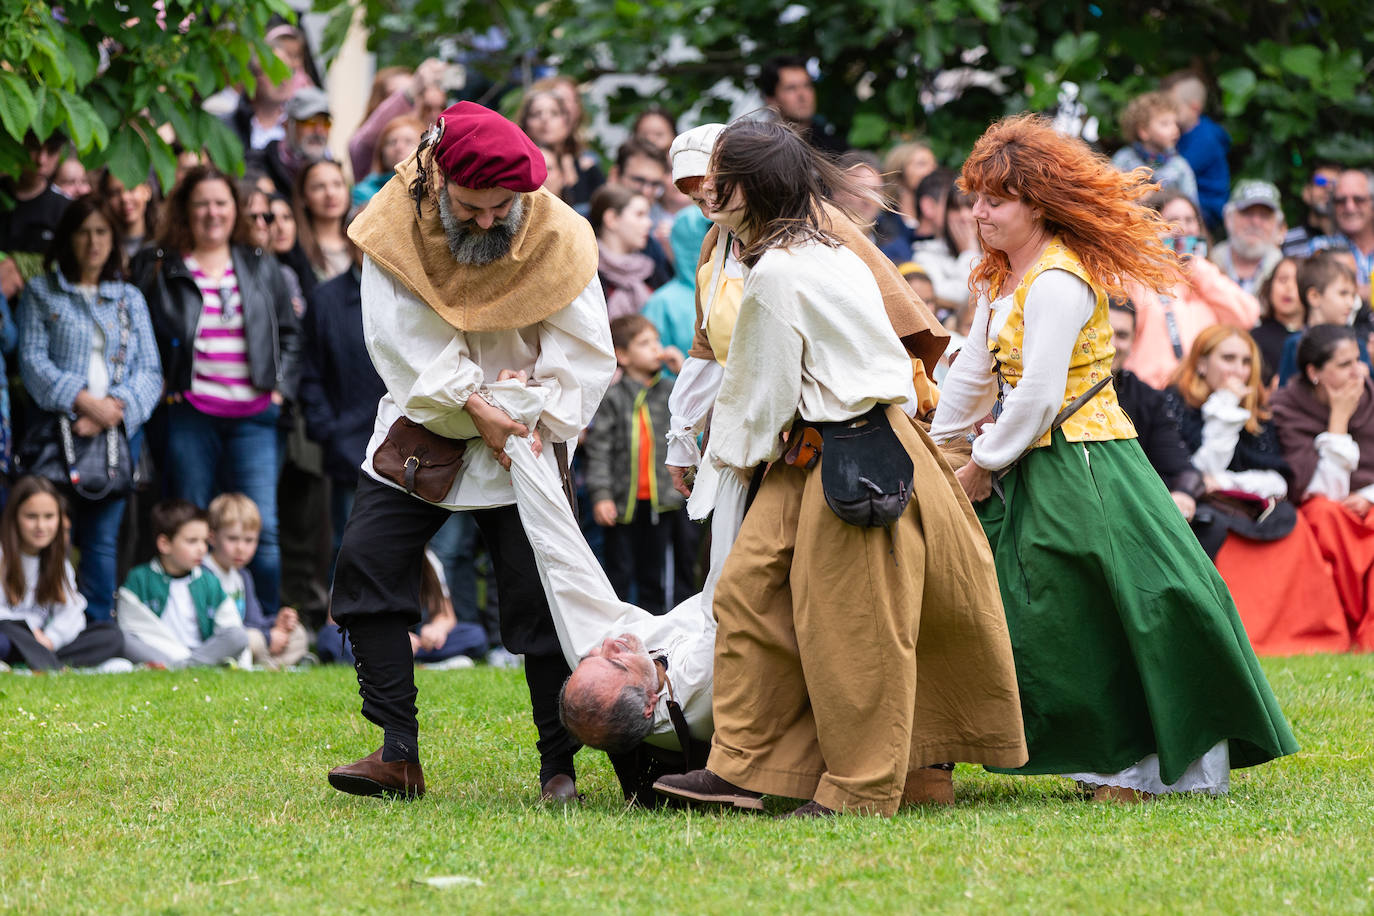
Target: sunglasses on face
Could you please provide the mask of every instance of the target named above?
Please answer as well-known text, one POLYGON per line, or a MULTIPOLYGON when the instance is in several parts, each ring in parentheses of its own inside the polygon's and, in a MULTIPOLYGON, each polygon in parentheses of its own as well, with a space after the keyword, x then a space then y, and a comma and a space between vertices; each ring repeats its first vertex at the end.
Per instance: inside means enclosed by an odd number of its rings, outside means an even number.
POLYGON ((275 222, 276 216, 270 212, 254 212, 249 215, 255 221, 260 220, 266 225, 270 226, 275 222))
POLYGON ((1321 175, 1314 175, 1311 180, 1311 184, 1316 187, 1327 187, 1333 184, 1333 181, 1328 177, 1321 175))
POLYGON ((1368 195, 1360 196, 1353 195, 1349 196, 1336 196, 1332 199, 1337 206, 1351 205, 1358 206, 1364 206, 1370 203, 1371 197, 1368 195))
POLYGON ((306 129, 327 130, 331 127, 332 121, 330 117, 326 116, 315 116, 297 122, 300 127, 306 129))

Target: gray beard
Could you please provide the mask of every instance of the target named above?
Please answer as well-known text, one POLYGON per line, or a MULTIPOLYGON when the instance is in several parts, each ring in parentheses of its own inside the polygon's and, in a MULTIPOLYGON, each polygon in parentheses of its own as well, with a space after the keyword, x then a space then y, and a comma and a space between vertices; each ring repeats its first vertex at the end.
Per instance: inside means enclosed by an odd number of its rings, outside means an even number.
POLYGON ((490 229, 480 230, 474 220, 461 220, 453 213, 446 188, 440 192, 438 210, 452 256, 458 263, 473 266, 484 266, 509 255, 513 242, 523 223, 526 211, 525 195, 518 193, 505 217, 494 222, 490 229))
POLYGON ((1272 246, 1266 245, 1261 241, 1253 241, 1237 235, 1231 238, 1231 250, 1244 261, 1261 261, 1272 246))

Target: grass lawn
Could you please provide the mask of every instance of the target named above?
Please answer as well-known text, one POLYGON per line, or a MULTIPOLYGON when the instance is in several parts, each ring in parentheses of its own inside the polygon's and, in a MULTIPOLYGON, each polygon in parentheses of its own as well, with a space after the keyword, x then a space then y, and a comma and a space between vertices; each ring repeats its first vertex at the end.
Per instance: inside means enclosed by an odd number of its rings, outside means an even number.
POLYGON ((1089 804, 1063 779, 999 777, 962 764, 955 775, 958 806, 949 810, 905 810, 893 821, 851 817, 798 824, 740 815, 625 811, 605 756, 585 751, 579 757, 583 807, 549 811, 535 804, 537 762, 520 672, 488 669, 419 673, 422 742, 429 795, 413 804, 341 796, 324 782, 327 768, 373 751, 381 733, 360 718, 352 669, 328 668, 281 674, 214 671, 0 678, 0 912, 402 912, 419 910, 495 912, 606 911, 639 912, 1044 912, 1369 913, 1374 904, 1374 658, 1349 656, 1265 660, 1265 668, 1303 747, 1299 755, 1235 774, 1229 798, 1180 797, 1132 808, 1089 804), (443 888, 424 883, 440 876, 460 879, 443 888))

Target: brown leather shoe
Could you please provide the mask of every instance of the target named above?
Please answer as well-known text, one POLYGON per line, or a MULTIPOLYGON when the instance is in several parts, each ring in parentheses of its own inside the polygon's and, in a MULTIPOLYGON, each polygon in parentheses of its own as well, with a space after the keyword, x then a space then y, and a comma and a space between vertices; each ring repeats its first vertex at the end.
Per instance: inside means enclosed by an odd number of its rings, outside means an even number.
POLYGON ((902 798, 902 804, 931 804, 949 806, 954 804, 954 793, 952 781, 952 771, 933 767, 924 767, 908 773, 902 798))
POLYGON ((1123 787, 1104 785, 1096 788, 1093 793, 1093 801, 1101 803, 1136 804, 1153 800, 1154 796, 1150 793, 1123 787))
POLYGON ((705 768, 684 774, 663 776, 653 783, 654 790, 660 794, 698 804, 714 804, 725 805, 744 810, 761 811, 763 807, 762 794, 735 786, 705 768))
POLYGON ((382 748, 378 748, 375 752, 353 763, 333 768, 328 775, 328 782, 337 790, 351 794, 370 797, 393 797, 406 799, 419 798, 426 791, 420 764, 406 761, 383 762, 382 757, 382 748))
POLYGON ((832 817, 838 816, 838 812, 812 800, 792 811, 779 816, 779 819, 786 819, 795 818, 802 819, 832 817))
POLYGON ((563 804, 573 803, 582 801, 582 796, 577 793, 574 777, 564 774, 557 774, 542 784, 541 789, 540 802, 563 804))

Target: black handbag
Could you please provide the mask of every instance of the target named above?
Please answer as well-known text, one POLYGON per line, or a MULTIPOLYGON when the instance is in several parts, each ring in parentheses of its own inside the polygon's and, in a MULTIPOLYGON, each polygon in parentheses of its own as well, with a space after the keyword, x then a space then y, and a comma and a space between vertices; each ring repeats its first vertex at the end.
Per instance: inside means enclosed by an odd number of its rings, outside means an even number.
MULTIPOLYGON (((136 486, 136 468, 125 429, 121 423, 91 437, 79 437, 72 432, 72 419, 65 413, 44 414, 25 436, 16 456, 19 473, 43 477, 55 483, 68 486, 81 498, 92 501, 129 494, 136 486)), ((127 302, 121 298, 118 308, 120 336, 111 376, 111 386, 118 385, 122 380, 127 362, 131 323, 127 302)))
POLYGON ((819 424, 823 440, 821 468, 822 487, 827 504, 842 522, 861 527, 886 527, 896 522, 902 515, 912 495, 914 472, 913 461, 891 427, 886 414, 887 405, 879 404, 862 416, 849 421, 819 424))

